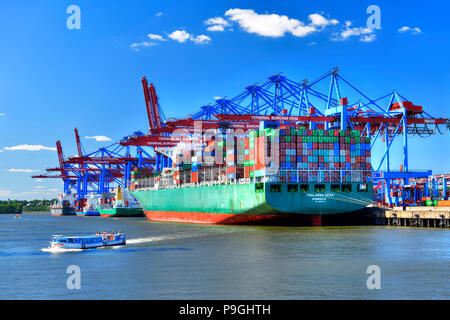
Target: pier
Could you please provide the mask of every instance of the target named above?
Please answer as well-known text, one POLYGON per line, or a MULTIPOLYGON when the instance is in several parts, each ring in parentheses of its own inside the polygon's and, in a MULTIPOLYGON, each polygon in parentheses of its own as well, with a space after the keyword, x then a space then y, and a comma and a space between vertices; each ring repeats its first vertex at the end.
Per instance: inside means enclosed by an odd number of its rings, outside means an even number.
POLYGON ((363 216, 366 216, 366 221, 371 221, 376 225, 400 226, 417 227, 450 228, 450 207, 394 207, 390 208, 380 207, 369 207, 364 210, 363 216))

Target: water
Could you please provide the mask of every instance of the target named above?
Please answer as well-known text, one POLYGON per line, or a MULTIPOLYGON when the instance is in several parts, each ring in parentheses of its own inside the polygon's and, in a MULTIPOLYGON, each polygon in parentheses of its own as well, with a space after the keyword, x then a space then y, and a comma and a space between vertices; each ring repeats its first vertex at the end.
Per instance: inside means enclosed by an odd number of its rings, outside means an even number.
POLYGON ((0 215, 0 299, 450 299, 450 231, 443 229, 392 227, 333 227, 311 228, 220 226, 149 222, 144 218, 112 218, 68 216, 54 217, 48 214, 24 214, 19 218, 9 215, 0 215), (57 253, 44 251, 52 234, 76 235, 90 234, 103 230, 126 232, 129 244, 122 247, 57 253), (70 290, 66 288, 67 268, 71 265, 78 265, 81 270, 81 290, 70 290), (381 290, 369 290, 365 284, 369 275, 365 272, 369 265, 378 265, 381 269, 381 290))

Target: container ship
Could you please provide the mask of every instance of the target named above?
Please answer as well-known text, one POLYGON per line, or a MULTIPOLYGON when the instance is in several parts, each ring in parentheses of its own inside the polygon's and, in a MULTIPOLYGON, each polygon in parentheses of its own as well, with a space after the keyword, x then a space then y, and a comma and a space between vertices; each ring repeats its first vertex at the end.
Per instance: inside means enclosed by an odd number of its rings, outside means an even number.
POLYGON ((100 199, 100 204, 97 208, 97 210, 102 217, 136 217, 143 216, 143 212, 141 207, 137 201, 125 190, 124 190, 119 186, 115 189, 115 193, 101 195, 103 196, 100 199))
POLYGON ((100 214, 96 208, 100 200, 100 197, 95 195, 89 195, 82 204, 81 210, 76 211, 77 216, 100 216, 100 214))
POLYGON ((165 168, 163 172, 153 172, 152 176, 137 177, 133 179, 129 188, 131 193, 140 203, 148 219, 158 221, 182 222, 210 224, 266 224, 299 222, 303 224, 316 226, 321 225, 321 216, 351 212, 361 209, 373 202, 373 186, 371 180, 370 149, 370 138, 362 137, 360 132, 355 130, 312 130, 300 125, 271 126, 262 122, 259 130, 249 131, 248 135, 216 135, 213 140, 201 143, 181 143, 173 149, 172 168, 165 168))
POLYGON ((52 215, 56 216, 71 215, 75 215, 74 202, 74 196, 70 194, 59 194, 57 197, 56 201, 50 205, 50 211, 52 215))

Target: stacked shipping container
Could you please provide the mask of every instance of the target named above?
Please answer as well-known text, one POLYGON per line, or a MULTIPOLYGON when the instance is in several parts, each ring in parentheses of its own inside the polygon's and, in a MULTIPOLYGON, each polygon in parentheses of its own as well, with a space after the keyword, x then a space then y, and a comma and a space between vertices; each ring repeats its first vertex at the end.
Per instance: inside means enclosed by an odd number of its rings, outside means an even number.
POLYGON ((370 138, 360 137, 360 132, 355 130, 311 130, 299 125, 286 125, 276 129, 269 128, 249 131, 248 136, 223 136, 221 140, 210 141, 206 147, 179 151, 173 162, 174 182, 176 184, 201 182, 198 174, 201 169, 224 168, 228 180, 259 177, 277 174, 282 182, 351 182, 364 181, 371 173, 370 138), (184 178, 182 172, 189 172, 188 178, 184 178), (207 156, 209 163, 204 163, 207 156), (210 162, 214 159, 214 163, 210 162))

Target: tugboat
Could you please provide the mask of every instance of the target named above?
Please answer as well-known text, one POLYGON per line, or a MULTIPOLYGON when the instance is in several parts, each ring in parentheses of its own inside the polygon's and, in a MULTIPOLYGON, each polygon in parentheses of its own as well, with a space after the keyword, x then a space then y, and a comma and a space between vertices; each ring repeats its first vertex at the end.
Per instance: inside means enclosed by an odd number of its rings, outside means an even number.
POLYGON ((115 194, 104 194, 101 199, 101 203, 97 209, 102 217, 139 217, 144 216, 142 209, 137 201, 124 189, 124 190, 119 186, 118 186, 115 194))
POLYGON ((50 205, 50 210, 51 214, 55 216, 70 215, 75 215, 74 204, 73 206, 74 200, 74 196, 70 194, 59 194, 56 201, 50 205))
POLYGON ((86 249, 102 247, 111 246, 126 245, 126 235, 114 232, 104 232, 102 233, 97 233, 96 235, 86 236, 75 236, 65 237, 61 235, 53 235, 52 239, 50 242, 50 248, 65 249, 86 249))

